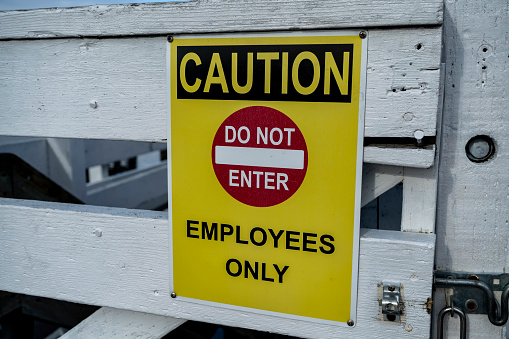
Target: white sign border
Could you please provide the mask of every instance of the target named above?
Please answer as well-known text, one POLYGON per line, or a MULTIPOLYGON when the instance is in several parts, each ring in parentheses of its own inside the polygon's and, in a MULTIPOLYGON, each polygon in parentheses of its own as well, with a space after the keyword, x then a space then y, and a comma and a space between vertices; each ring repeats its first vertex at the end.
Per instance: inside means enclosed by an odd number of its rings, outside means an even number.
MULTIPOLYGON (((367 49, 369 34, 368 30, 330 30, 324 31, 318 30, 316 31, 302 31, 286 32, 282 31, 266 32, 240 33, 185 34, 179 34, 178 39, 204 39, 227 38, 252 38, 279 37, 340 36, 358 36, 361 31, 365 32, 366 36, 361 42, 361 52, 359 106, 356 176, 355 194, 354 229, 353 245, 351 295, 350 313, 353 326, 346 323, 335 321, 264 310, 209 301, 177 296, 178 300, 211 306, 284 318, 315 323, 352 328, 357 325, 358 272, 359 268, 360 223, 361 203, 362 175, 363 157, 364 135, 365 105, 366 99, 367 53, 367 49)), ((170 280, 170 291, 174 292, 173 269, 173 246, 172 182, 171 133, 171 42, 167 41, 166 60, 167 75, 166 79, 167 89, 167 138, 168 193, 169 244, 170 280)))

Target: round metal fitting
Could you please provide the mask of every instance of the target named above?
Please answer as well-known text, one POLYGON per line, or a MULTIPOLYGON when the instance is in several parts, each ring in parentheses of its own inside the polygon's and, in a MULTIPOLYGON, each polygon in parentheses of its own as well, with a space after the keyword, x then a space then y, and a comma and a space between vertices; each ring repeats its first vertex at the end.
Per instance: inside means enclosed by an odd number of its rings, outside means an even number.
POLYGON ((395 290, 395 286, 391 285, 389 286, 388 287, 389 292, 390 291, 394 291, 395 290))
POLYGON ((171 298, 176 298, 177 296, 178 295, 174 292, 173 292, 170 294, 171 298))
POLYGON ((465 304, 466 309, 472 312, 476 311, 478 307, 477 303, 474 299, 470 299, 466 301, 465 304))
POLYGON ((174 39, 173 36, 167 36, 167 41, 171 43, 171 41, 172 43, 174 39))
POLYGON ((367 33, 366 31, 362 31, 359 33, 359 37, 362 39, 365 39, 367 37, 367 33))
POLYGON ((465 151, 467 156, 469 160, 473 162, 478 163, 484 162, 488 160, 494 155, 495 151, 495 146, 494 142, 492 138, 486 135, 477 135, 468 141, 465 147, 465 151))
POLYGON ((474 274, 472 274, 468 276, 467 279, 470 280, 478 281, 480 280, 478 276, 474 274))
POLYGON ((347 325, 350 326, 354 326, 354 321, 350 319, 350 320, 347 321, 347 325))

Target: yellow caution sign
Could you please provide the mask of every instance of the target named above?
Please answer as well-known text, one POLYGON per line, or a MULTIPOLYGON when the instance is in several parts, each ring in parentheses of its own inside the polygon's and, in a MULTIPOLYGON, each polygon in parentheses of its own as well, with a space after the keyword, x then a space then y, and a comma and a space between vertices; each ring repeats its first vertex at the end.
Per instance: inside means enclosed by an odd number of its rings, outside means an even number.
POLYGON ((168 46, 170 93, 169 142, 169 202, 172 250, 172 289, 179 298, 199 302, 216 303, 226 307, 243 307, 286 317, 305 317, 312 321, 345 323, 356 318, 356 311, 360 202, 366 57, 366 40, 351 32, 323 32, 298 36, 294 34, 264 35, 181 36, 174 39, 168 46))

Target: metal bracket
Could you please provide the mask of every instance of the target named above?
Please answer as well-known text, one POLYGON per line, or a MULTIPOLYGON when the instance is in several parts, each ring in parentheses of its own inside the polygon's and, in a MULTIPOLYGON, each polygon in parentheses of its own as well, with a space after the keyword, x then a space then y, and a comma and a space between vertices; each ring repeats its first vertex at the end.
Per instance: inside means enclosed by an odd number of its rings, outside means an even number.
POLYGON ((392 284, 384 283, 381 304, 381 308, 384 321, 400 322, 403 309, 401 294, 400 285, 398 284, 392 284))
POLYGON ((509 274, 470 273, 466 272, 442 271, 435 271, 435 288, 448 288, 452 289, 451 303, 456 307, 463 309, 466 314, 487 314, 491 323, 498 326, 506 325, 508 317, 509 281, 509 274), (500 302, 494 297, 497 291, 502 291, 502 296, 500 302))

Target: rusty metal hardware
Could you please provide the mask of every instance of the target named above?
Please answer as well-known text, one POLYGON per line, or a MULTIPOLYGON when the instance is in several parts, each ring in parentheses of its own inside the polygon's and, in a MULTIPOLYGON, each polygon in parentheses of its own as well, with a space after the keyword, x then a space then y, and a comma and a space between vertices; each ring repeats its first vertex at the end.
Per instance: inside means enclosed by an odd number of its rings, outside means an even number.
POLYGON ((439 312, 438 317, 438 322, 437 326, 438 334, 438 339, 444 339, 444 329, 443 324, 446 313, 451 313, 451 317, 453 317, 455 313, 458 314, 460 321, 460 339, 467 339, 466 332, 467 324, 467 320, 464 312, 458 308, 449 306, 444 308, 439 312))
POLYGON ((401 297, 400 284, 394 284, 384 283, 383 286, 382 302, 381 303, 383 319, 385 321, 400 322, 402 312, 402 308, 400 304, 402 303, 401 297))
POLYGON ((509 274, 495 274, 458 272, 444 271, 435 271, 435 277, 434 284, 436 288, 449 288, 453 289, 453 295, 451 299, 452 304, 459 307, 467 313, 476 314, 487 314, 490 321, 493 325, 502 326, 506 324, 509 316, 509 274), (500 303, 495 296, 494 291, 502 291, 500 303))

